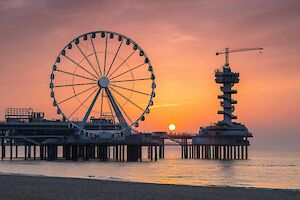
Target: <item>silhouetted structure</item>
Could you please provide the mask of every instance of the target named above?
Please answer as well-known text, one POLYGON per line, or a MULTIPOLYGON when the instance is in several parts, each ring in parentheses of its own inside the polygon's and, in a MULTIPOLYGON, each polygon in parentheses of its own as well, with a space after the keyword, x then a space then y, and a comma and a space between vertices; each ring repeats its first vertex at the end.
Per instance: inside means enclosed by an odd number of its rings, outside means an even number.
POLYGON ((225 63, 221 70, 215 70, 215 80, 217 84, 223 84, 220 88, 222 94, 218 95, 218 99, 221 99, 221 107, 224 108, 217 113, 223 115, 223 120, 219 121, 211 126, 201 127, 198 135, 192 138, 192 147, 196 158, 211 159, 248 159, 248 150, 249 142, 248 138, 253 136, 244 125, 236 122, 232 122, 232 120, 237 119, 237 116, 233 115, 237 101, 232 99, 232 94, 236 94, 237 90, 232 89, 234 85, 239 82, 239 73, 232 72, 229 64, 229 53, 234 52, 246 51, 251 50, 262 50, 262 48, 239 49, 235 50, 230 50, 227 47, 224 52, 218 52, 217 55, 221 54, 225 54, 225 63))

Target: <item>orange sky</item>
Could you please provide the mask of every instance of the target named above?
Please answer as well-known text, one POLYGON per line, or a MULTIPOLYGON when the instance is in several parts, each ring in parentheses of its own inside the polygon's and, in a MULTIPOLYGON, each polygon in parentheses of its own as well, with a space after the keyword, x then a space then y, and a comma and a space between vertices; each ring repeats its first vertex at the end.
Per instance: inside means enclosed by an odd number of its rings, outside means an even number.
POLYGON ((233 97, 239 101, 235 112, 238 116, 238 121, 246 124, 250 131, 255 132, 256 144, 268 143, 270 137, 274 140, 274 144, 284 143, 283 148, 290 145, 298 146, 300 128, 299 123, 300 103, 300 46, 300 26, 299 1, 268 0, 264 1, 240 1, 236 0, 222 1, 183 1, 177 0, 163 1, 136 1, 130 0, 118 1, 99 1, 21 0, 5 0, 0 2, 0 94, 0 115, 3 116, 4 107, 31 107, 37 111, 44 111, 47 118, 57 118, 56 111, 51 105, 52 100, 49 95, 49 75, 56 56, 67 43, 80 34, 96 30, 110 30, 122 33, 133 39, 146 51, 152 62, 157 78, 157 95, 151 114, 141 126, 141 130, 167 130, 169 123, 175 123, 178 131, 190 131, 197 132, 200 126, 207 125, 220 119, 216 113, 220 106, 218 99, 219 88, 214 81, 214 70, 223 64, 225 58, 215 56, 215 52, 226 47, 253 47, 260 46, 265 48, 264 53, 250 52, 232 54, 231 61, 232 70, 240 72, 240 82, 236 87, 239 93, 233 97))

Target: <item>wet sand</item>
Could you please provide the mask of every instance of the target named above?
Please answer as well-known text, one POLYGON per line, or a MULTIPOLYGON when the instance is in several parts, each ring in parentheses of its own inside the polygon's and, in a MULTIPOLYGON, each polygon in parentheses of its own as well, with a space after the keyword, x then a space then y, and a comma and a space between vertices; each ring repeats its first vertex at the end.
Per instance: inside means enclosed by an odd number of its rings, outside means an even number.
POLYGON ((215 200, 219 199, 234 200, 251 200, 255 199, 264 200, 279 200, 300 199, 300 191, 290 190, 244 188, 222 187, 211 187, 189 186, 173 185, 155 184, 141 183, 121 182, 98 180, 88 179, 66 178, 45 177, 14 175, 0 175, 0 200, 16 200, 20 199, 25 200, 63 200, 67 199, 78 200, 84 200, 103 199, 107 200, 112 199, 141 199, 146 200, 151 199, 160 200, 166 200, 170 199, 174 200, 179 199, 200 199, 215 200))

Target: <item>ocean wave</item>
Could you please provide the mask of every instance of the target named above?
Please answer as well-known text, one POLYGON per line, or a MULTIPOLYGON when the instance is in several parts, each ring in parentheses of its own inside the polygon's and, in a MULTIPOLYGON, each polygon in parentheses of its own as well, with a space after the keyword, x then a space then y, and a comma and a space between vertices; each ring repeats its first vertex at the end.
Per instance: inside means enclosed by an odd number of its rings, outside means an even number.
POLYGON ((127 179, 115 177, 111 177, 101 176, 88 175, 87 178, 91 179, 102 180, 114 181, 123 182, 134 182, 132 181, 127 179))

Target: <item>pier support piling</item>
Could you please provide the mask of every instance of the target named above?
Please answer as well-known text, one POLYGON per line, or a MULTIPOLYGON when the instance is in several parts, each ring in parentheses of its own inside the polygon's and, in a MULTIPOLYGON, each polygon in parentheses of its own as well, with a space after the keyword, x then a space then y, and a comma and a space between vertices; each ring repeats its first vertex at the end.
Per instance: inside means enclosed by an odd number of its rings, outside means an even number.
MULTIPOLYGON (((140 157, 139 154, 139 146, 137 145, 127 145, 127 161, 131 162, 135 162, 138 161, 139 157, 140 157)), ((152 156, 151 157, 152 159, 152 156)))
POLYGON ((10 142, 10 160, 14 159, 13 158, 13 141, 11 137, 10 142))
POLYGON ((5 153, 6 155, 5 150, 5 145, 3 137, 1 140, 1 159, 3 160, 5 157, 5 153))
POLYGON ((34 152, 34 160, 36 160, 36 145, 33 146, 33 152, 34 150, 33 154, 34 152))

